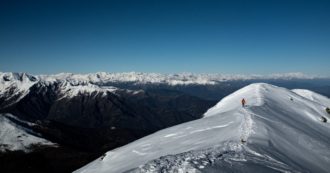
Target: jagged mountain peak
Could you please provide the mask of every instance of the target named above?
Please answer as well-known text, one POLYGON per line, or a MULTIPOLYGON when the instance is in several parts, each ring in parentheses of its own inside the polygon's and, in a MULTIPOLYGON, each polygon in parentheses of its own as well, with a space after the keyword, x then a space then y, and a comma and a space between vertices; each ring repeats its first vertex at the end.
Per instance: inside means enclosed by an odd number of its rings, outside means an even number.
POLYGON ((3 82, 18 81, 23 82, 34 82, 38 80, 37 77, 34 76, 27 73, 18 73, 10 72, 8 73, 0 73, 0 78, 1 82, 3 82))
POLYGON ((226 81, 245 80, 262 79, 282 79, 286 80, 295 79, 312 79, 323 78, 320 76, 316 76, 306 75, 302 73, 285 73, 281 74, 261 75, 243 75, 213 74, 201 74, 187 73, 167 74, 153 73, 131 72, 114 73, 100 72, 95 73, 81 74, 66 73, 62 73, 51 75, 32 75, 25 73, 0 73, 1 77, 2 76, 0 80, 21 79, 27 78, 32 81, 42 80, 43 81, 68 81, 74 83, 88 82, 93 83, 102 84, 118 82, 123 83, 148 84, 156 84, 179 85, 212 85, 220 83, 226 81))

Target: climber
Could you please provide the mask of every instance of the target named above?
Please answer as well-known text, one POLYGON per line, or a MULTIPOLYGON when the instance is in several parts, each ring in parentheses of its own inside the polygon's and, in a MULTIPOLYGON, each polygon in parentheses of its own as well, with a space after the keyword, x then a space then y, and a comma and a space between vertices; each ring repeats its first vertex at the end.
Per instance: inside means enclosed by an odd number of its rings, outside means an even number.
POLYGON ((244 98, 241 100, 242 107, 245 107, 245 104, 246 102, 244 98))

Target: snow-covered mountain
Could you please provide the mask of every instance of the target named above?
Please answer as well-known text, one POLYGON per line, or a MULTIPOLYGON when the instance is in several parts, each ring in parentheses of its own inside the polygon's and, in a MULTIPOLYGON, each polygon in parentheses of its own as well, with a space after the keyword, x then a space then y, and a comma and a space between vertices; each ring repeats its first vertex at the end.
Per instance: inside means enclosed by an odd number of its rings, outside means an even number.
POLYGON ((292 91, 287 89, 263 83, 249 85, 222 99, 218 104, 207 111, 202 119, 195 120, 162 130, 119 148, 109 151, 101 157, 76 171, 76 173, 131 172, 267 172, 329 172, 330 166, 330 126, 329 122, 330 116, 325 110, 329 103, 329 99, 308 91, 296 90, 292 91), (242 107, 240 101, 244 97, 247 102, 247 107, 242 107), (327 119, 327 123, 321 122, 321 117, 327 119))
MULTIPOLYGON (((24 73, 0 73, 0 113, 10 113, 15 118, 28 122, 37 124, 31 129, 62 147, 69 146, 75 148, 89 150, 91 155, 119 147, 161 129, 185 122, 201 118, 204 112, 220 99, 238 89, 256 81, 269 82, 290 88, 309 88, 329 96, 329 79, 307 76, 299 73, 263 76, 257 75, 244 75, 194 74, 181 74, 129 73, 105 73, 83 74, 71 74, 65 73, 54 75, 32 75, 24 73)), ((193 154, 183 149, 183 153, 174 151, 173 154, 193 154)), ((164 155, 156 155, 146 160, 153 160, 164 155)), ((157 161, 164 163, 164 158, 157 161)), ((199 152, 206 152, 202 148, 199 152)), ((321 101, 321 96, 316 98, 321 101)), ((323 106, 328 105, 323 101, 323 106)), ((170 157, 166 151, 166 157, 170 157)), ((166 139, 171 138, 170 134, 166 139)), ((65 153, 64 149, 60 151, 65 153)), ((82 164, 74 168, 82 166, 82 164)))
POLYGON ((133 72, 121 73, 112 73, 98 72, 100 73, 83 74, 79 74, 63 73, 55 75, 43 75, 39 76, 40 79, 49 80, 63 80, 63 79, 71 81, 88 81, 94 83, 102 83, 121 82, 125 82, 139 84, 165 84, 174 86, 177 85, 190 85, 194 84, 199 85, 212 85, 220 83, 226 81, 241 80, 264 79, 309 79, 318 78, 318 76, 314 76, 306 75, 302 73, 285 73, 281 74, 261 75, 237 75, 215 74, 198 74, 188 73, 170 74, 148 73, 133 72))
POLYGON ((9 113, 22 120, 37 124, 34 130, 55 142, 60 144, 73 146, 79 148, 104 151, 104 146, 108 150, 120 146, 161 129, 188 121, 200 118, 205 111, 216 102, 205 100, 176 91, 161 90, 155 90, 147 91, 142 88, 131 89, 115 87, 110 84, 94 83, 90 81, 81 80, 75 77, 72 80, 69 76, 56 78, 42 76, 34 76, 24 73, 0 73, 0 113, 9 113))
POLYGON ((89 95, 94 94, 94 95, 101 94, 105 95, 107 92, 114 93, 117 91, 125 92, 135 94, 137 94, 142 91, 121 90, 118 88, 111 86, 102 86, 95 84, 91 83, 93 80, 82 79, 78 77, 73 79, 67 76, 65 77, 60 77, 56 78, 57 75, 51 76, 35 76, 24 73, 0 73, 0 108, 4 108, 12 105, 16 103, 26 96, 32 90, 34 90, 30 88, 37 86, 38 88, 42 87, 46 88, 48 87, 52 90, 57 92, 61 97, 74 97, 80 94, 85 94, 89 95))
POLYGON ((0 73, 0 107, 7 107, 15 103, 21 99, 29 93, 29 89, 37 82, 37 78, 31 75, 29 75, 25 73, 0 73))
POLYGON ((316 76, 306 75, 302 73, 285 73, 281 74, 261 75, 238 75, 216 74, 196 74, 188 73, 170 74, 148 73, 135 72, 117 73, 110 73, 102 72, 86 74, 81 74, 63 73, 52 75, 32 75, 24 73, 4 73, 0 72, 0 83, 9 85, 13 80, 28 81, 32 80, 33 82, 38 81, 52 82, 57 81, 66 81, 71 83, 75 85, 83 83, 103 84, 112 83, 124 83, 147 84, 165 84, 174 86, 177 85, 190 85, 194 84, 201 85, 212 85, 220 83, 226 81, 245 80, 262 79, 282 79, 286 80, 291 79, 310 79, 321 78, 320 76, 316 76))
POLYGON ((26 123, 30 125, 34 125, 33 124, 26 122, 21 121, 12 115, 8 114, 0 114, 0 151, 4 151, 8 150, 12 151, 21 150, 28 152, 32 149, 33 145, 38 146, 55 146, 57 145, 47 140, 40 137, 40 134, 38 134, 29 129, 18 124, 17 122, 26 123), (14 119, 16 121, 11 121, 14 119))

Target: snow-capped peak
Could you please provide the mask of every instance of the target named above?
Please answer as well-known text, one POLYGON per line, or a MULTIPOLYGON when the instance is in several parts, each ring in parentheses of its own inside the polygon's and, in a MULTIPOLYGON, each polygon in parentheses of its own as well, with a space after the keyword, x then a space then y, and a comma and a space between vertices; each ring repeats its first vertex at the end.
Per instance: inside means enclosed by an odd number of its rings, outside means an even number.
POLYGON ((140 93, 142 90, 133 91, 135 90, 126 90, 117 88, 110 85, 102 84, 109 82, 104 76, 98 76, 100 75, 104 75, 107 73, 100 73, 85 75, 74 74, 68 73, 63 73, 55 75, 45 75, 35 76, 24 73, 0 73, 0 97, 4 98, 6 102, 0 103, 1 108, 7 107, 16 103, 27 95, 30 91, 31 87, 37 84, 43 86, 49 86, 55 90, 61 95, 60 99, 67 96, 72 97, 76 96, 80 94, 101 94, 105 95, 109 92, 114 93, 119 90, 129 93, 134 94, 140 93), (54 86, 54 83, 59 84, 54 86), (60 88, 56 88, 57 85, 60 88))
POLYGON ((43 79, 55 79, 59 80, 80 81, 89 81, 93 83, 123 82, 128 82, 138 84, 146 84, 150 83, 155 84, 181 85, 189 85, 193 84, 202 85, 211 85, 219 83, 219 82, 237 80, 265 79, 311 79, 318 78, 318 76, 314 76, 306 75, 302 73, 289 73, 266 75, 238 75, 216 74, 201 74, 185 73, 171 74, 149 73, 134 72, 114 73, 99 72, 97 73, 83 74, 79 74, 63 73, 55 75, 45 75, 39 76, 43 79))
POLYGON ((173 172, 215 172, 218 168, 222 171, 247 172, 266 171, 295 172, 327 172, 330 168, 329 164, 330 158, 330 124, 320 121, 320 117, 330 118, 323 105, 303 97, 287 89, 263 83, 248 85, 223 99, 206 113, 204 118, 165 129, 126 145, 108 152, 98 159, 75 172, 109 172, 158 172, 162 171, 173 172), (244 108, 240 102, 242 98, 246 98, 247 104, 244 108))
POLYGON ((64 82, 61 86, 61 94, 62 94, 67 97, 74 97, 80 94, 85 94, 100 93, 104 95, 108 94, 106 93, 109 92, 114 92, 118 90, 118 88, 110 86, 105 86, 103 87, 89 83, 87 83, 73 84, 68 82, 64 82))
MULTIPOLYGON (((7 96, 3 98, 7 99, 5 101, 11 100, 13 99, 14 100, 11 104, 15 103, 29 93, 29 89, 39 80, 37 78, 31 75, 24 73, 0 73, 0 96, 7 96)), ((0 106, 4 106, 3 105, 0 102, 0 106)), ((5 106, 9 106, 10 105, 5 105, 5 106)))
POLYGON ((67 81, 72 83, 76 83, 87 82, 97 84, 103 84, 120 82, 124 83, 145 84, 156 84, 179 85, 212 85, 220 83, 226 81, 243 80, 264 79, 282 79, 286 80, 293 79, 308 79, 323 78, 319 76, 306 75, 302 73, 285 73, 281 74, 261 75, 244 75, 214 74, 201 74, 185 73, 171 74, 149 73, 134 72, 112 73, 101 72, 95 73, 84 74, 62 73, 57 74, 53 75, 37 75, 35 76, 24 73, 0 73, 0 80, 1 82, 10 80, 14 79, 24 81, 27 79, 31 81, 35 81, 40 80, 46 82, 63 81, 67 81))
POLYGON ((0 81, 3 82, 15 81, 16 80, 23 82, 31 82, 31 81, 33 82, 37 80, 38 79, 34 76, 26 73, 4 73, 0 72, 0 81))

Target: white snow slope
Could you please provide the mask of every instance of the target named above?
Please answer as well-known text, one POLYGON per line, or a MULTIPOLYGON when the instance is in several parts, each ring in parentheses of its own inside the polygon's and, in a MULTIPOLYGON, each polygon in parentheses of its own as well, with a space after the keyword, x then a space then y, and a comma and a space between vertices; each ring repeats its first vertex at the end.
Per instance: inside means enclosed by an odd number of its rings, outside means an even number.
POLYGON ((329 103, 329 99, 319 100, 303 97, 290 90, 263 83, 257 83, 245 87, 224 98, 215 106, 206 112, 204 118, 165 129, 126 145, 108 152, 101 157, 76 171, 77 173, 146 172, 330 172, 330 126, 329 121, 330 117, 325 110, 325 104, 329 103), (244 97, 247 101, 247 106, 242 108, 240 101, 244 97), (319 120, 322 116, 327 118, 328 122, 324 123, 319 120), (241 140, 247 141, 242 143, 241 140))
POLYGON ((330 99, 324 96, 309 90, 303 89, 293 89, 292 91, 299 95, 301 95, 301 96, 313 101, 321 104, 327 107, 330 107, 330 99))
MULTIPOLYGON (((8 150, 13 151, 18 150, 22 150, 29 153, 31 145, 40 145, 55 146, 57 145, 47 140, 40 137, 36 136, 36 134, 29 130, 15 123, 8 118, 8 116, 13 118, 15 117, 9 114, 0 114, 0 151, 4 151, 8 150)), ((16 120, 19 121, 21 120, 16 120)))

